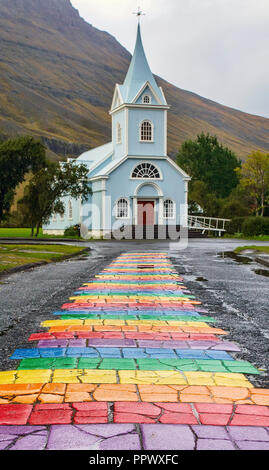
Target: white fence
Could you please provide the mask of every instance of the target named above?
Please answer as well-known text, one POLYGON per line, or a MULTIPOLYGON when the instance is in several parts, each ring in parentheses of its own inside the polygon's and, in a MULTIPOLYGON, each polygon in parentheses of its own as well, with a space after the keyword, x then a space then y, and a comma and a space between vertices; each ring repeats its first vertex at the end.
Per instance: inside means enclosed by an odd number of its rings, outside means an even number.
POLYGON ((225 219, 209 217, 197 216, 188 216, 188 228, 191 229, 201 230, 203 234, 207 231, 211 231, 218 232, 218 233, 220 237, 222 233, 226 231, 225 228, 225 224, 231 220, 229 219, 225 219))

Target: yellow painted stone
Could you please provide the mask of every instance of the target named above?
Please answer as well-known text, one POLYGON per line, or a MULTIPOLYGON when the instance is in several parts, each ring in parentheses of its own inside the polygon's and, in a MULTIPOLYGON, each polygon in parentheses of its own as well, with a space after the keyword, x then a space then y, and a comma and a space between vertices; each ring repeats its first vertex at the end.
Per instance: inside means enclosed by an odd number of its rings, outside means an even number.
POLYGON ((116 371, 114 370, 107 370, 86 369, 84 372, 83 376, 80 377, 81 382, 84 383, 108 383, 113 384, 117 383, 117 378, 116 371))
POLYGON ((189 371, 184 371, 184 375, 186 376, 187 381, 189 385, 203 385, 207 386, 210 385, 215 385, 214 378, 214 374, 210 372, 199 372, 193 371, 187 372, 189 371))
POLYGON ((83 370, 81 369, 57 369, 53 371, 52 382, 55 383, 80 383, 80 378, 83 374, 83 370))
POLYGON ((65 320, 48 320, 41 323, 41 326, 46 327, 56 326, 73 325, 82 325, 84 322, 84 320, 74 319, 67 319, 65 320))
POLYGON ((16 384, 31 383, 31 384, 36 383, 45 383, 50 382, 52 371, 50 370, 21 370, 17 371, 17 377, 15 381, 16 384))
POLYGON ((237 373, 215 373, 215 384, 218 386, 242 387, 254 388, 253 387, 253 386, 249 381, 243 374, 237 373))
POLYGON ((136 371, 122 370, 118 372, 120 379, 120 383, 127 384, 125 383, 136 384, 168 384, 183 385, 187 384, 187 382, 183 375, 178 371, 136 371))
POLYGON ((15 383, 15 378, 17 371, 3 371, 5 372, 0 372, 0 384, 11 384, 15 383))

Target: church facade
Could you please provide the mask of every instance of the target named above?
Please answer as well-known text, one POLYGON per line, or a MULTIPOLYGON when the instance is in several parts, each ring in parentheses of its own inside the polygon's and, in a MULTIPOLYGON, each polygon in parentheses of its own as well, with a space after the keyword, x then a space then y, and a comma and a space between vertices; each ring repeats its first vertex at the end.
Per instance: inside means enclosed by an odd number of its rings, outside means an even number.
POLYGON ((137 36, 135 50, 123 85, 116 84, 110 112, 112 123, 112 141, 82 154, 76 161, 85 164, 89 169, 88 180, 93 193, 85 203, 65 197, 64 202, 66 210, 64 215, 54 215, 47 226, 43 226, 43 232, 51 234, 63 234, 65 229, 72 225, 79 224, 88 230, 89 236, 97 237, 109 235, 114 230, 140 226, 147 227, 171 225, 175 226, 182 225, 182 221, 186 216, 188 196, 188 182, 190 178, 167 154, 167 115, 169 108, 162 89, 158 86, 147 62, 141 38, 140 24, 138 24, 137 36))

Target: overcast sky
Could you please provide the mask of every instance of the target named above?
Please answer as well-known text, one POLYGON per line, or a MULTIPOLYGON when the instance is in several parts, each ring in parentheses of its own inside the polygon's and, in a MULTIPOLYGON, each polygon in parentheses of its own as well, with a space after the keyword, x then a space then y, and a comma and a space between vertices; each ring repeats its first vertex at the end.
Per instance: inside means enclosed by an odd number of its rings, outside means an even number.
POLYGON ((269 117, 269 0, 70 0, 73 5, 84 19, 98 29, 104 30, 115 36, 118 41, 133 54, 137 23, 136 17, 132 14, 140 5, 146 15, 141 18, 142 37, 149 64, 154 73, 179 87, 228 106, 253 114, 269 117))

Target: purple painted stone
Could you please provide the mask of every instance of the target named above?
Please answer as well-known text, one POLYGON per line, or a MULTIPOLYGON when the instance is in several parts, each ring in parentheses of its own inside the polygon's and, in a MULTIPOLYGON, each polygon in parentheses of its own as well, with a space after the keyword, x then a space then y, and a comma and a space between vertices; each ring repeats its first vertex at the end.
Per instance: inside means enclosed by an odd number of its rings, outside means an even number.
POLYGON ((141 450, 141 446, 138 434, 129 434, 125 435, 122 435, 109 438, 104 441, 99 445, 99 449, 102 450, 141 450))
POLYGON ((187 342, 183 341, 168 341, 162 342, 164 341, 146 340, 139 340, 138 343, 139 347, 144 348, 161 348, 170 349, 175 348, 180 349, 184 349, 188 348, 187 342), (170 344, 173 343, 173 345, 170 344))
POLYGON ((95 448, 96 450, 96 445, 100 438, 83 431, 76 426, 68 425, 54 425, 50 427, 50 431, 47 448, 49 450, 89 450, 95 448))
POLYGON ((136 347, 136 344, 134 340, 128 339, 123 340, 119 339, 106 339, 92 338, 94 339, 89 339, 89 343, 88 341, 89 346, 96 347, 136 347))
POLYGON ((197 444, 197 450, 235 450, 235 447, 232 442, 228 440, 218 439, 198 439, 197 444))
POLYGON ((13 439, 0 442, 0 450, 5 450, 12 442, 14 438, 13 436, 13 439))
POLYGON ((141 426, 144 450, 194 450, 195 446, 195 442, 194 435, 191 430, 190 426, 182 425, 175 425, 145 424, 141 426))
POLYGON ((72 339, 74 340, 69 340, 68 348, 69 347, 86 347, 86 339, 72 339))
POLYGON ((269 450, 269 444, 268 442, 254 441, 237 441, 236 443, 239 449, 242 450, 269 450))
POLYGON ((265 428, 256 426, 228 426, 226 429, 233 440, 238 441, 268 441, 269 443, 269 435, 265 428))
POLYGON ((222 342, 215 343, 217 344, 210 349, 217 350, 221 350, 232 351, 239 352, 242 350, 234 343, 226 341, 222 341, 222 342))
POLYGON ((192 429, 197 436, 198 438, 217 439, 222 439, 229 440, 230 438, 224 426, 196 425, 192 425, 192 429))
POLYGON ((16 443, 11 447, 10 446, 10 450, 44 450, 46 446, 47 438, 47 436, 41 435, 35 433, 35 434, 25 436, 20 439, 18 439, 16 443))
POLYGON ((93 435, 106 438, 110 437, 114 437, 121 434, 126 434, 135 431, 135 425, 133 424, 114 424, 110 423, 112 424, 103 424, 76 425, 77 428, 81 429, 81 430, 93 435))
POLYGON ((13 426, 7 425, 1 425, 0 427, 0 431, 1 435, 5 434, 10 435, 16 435, 29 434, 33 432, 40 431, 45 431, 46 433, 46 428, 43 426, 21 426, 11 425, 13 426))
POLYGON ((66 347, 68 344, 68 340, 62 339, 58 339, 60 340, 40 340, 37 347, 40 348, 49 348, 66 347))

